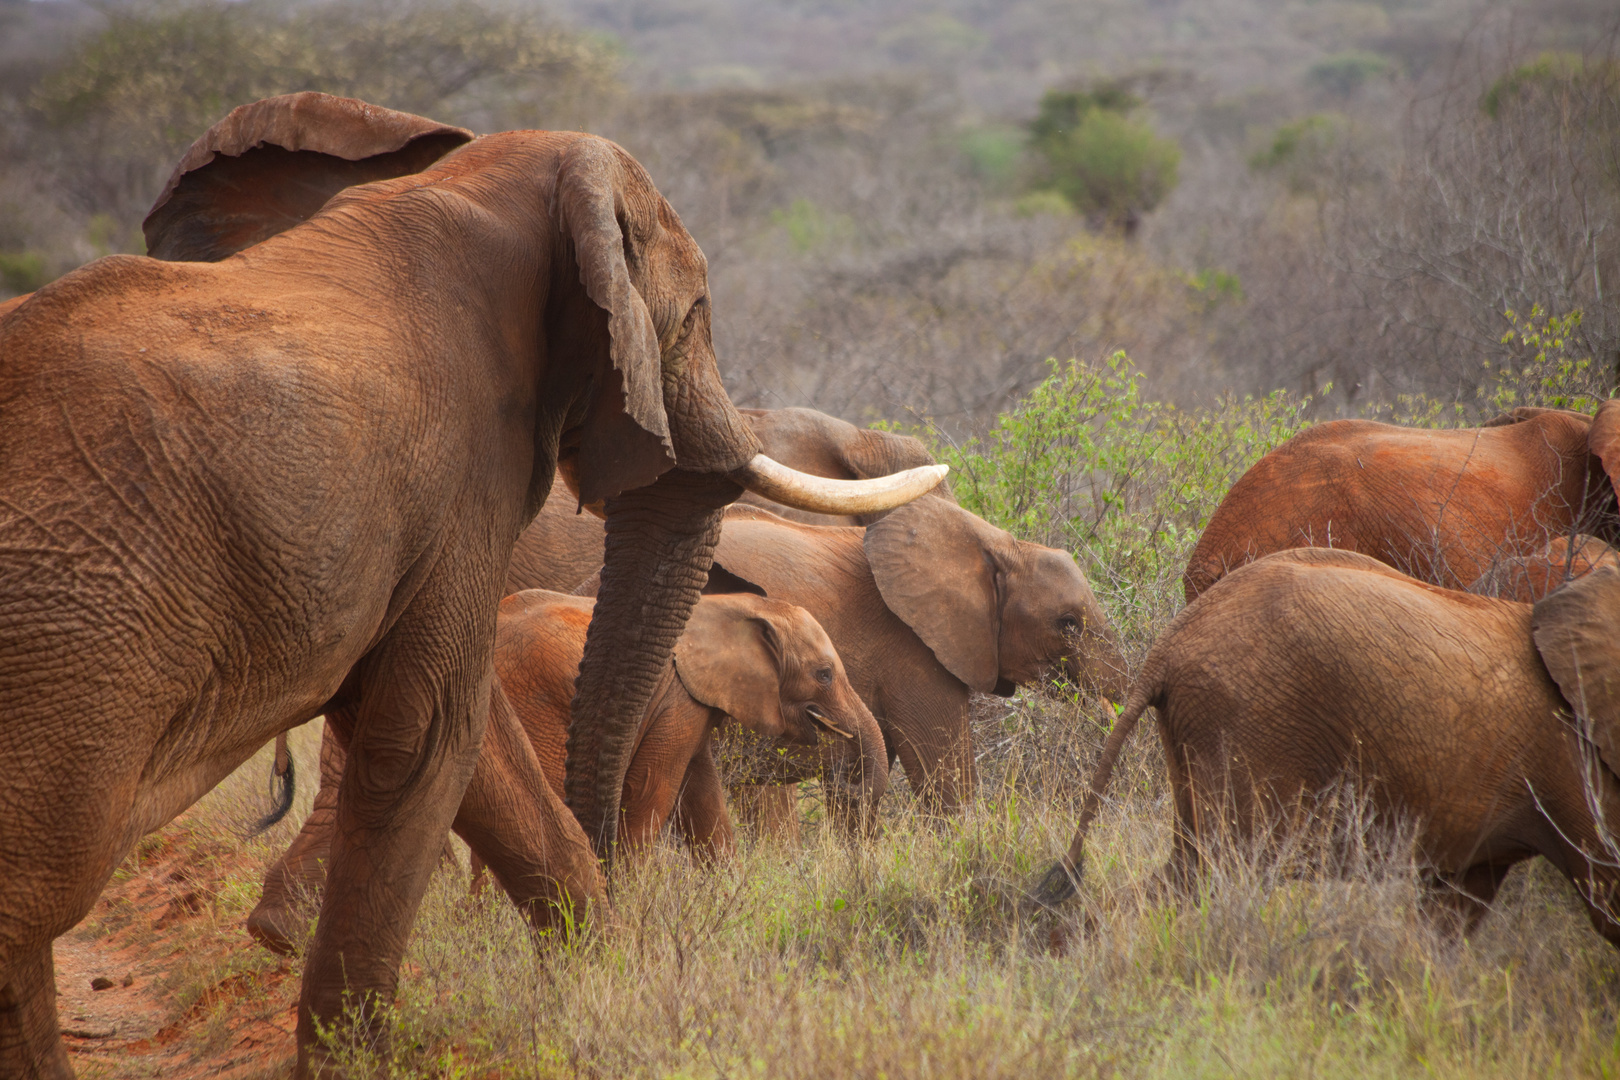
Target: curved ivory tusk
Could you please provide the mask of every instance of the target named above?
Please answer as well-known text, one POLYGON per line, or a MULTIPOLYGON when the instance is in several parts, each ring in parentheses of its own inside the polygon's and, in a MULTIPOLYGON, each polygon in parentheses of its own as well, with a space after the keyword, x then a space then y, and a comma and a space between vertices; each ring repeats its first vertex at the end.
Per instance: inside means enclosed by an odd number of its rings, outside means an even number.
POLYGON ((747 489, 770 500, 804 511, 848 515, 886 511, 907 503, 935 488, 949 471, 946 465, 921 466, 886 476, 862 480, 837 480, 806 474, 783 465, 763 454, 758 454, 732 477, 747 489))

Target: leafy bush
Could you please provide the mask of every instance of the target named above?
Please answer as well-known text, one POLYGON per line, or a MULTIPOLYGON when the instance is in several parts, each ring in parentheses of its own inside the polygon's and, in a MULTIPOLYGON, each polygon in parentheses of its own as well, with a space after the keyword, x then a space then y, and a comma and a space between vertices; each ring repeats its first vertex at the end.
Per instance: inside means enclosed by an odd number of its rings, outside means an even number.
POLYGON ((1317 113, 1283 124, 1276 128, 1267 144, 1249 158, 1249 165, 1254 171, 1272 173, 1281 177, 1291 191, 1303 194, 1318 189, 1324 177, 1331 172, 1331 158, 1346 136, 1350 122, 1343 116, 1335 113, 1317 113))
POLYGON ((1302 429, 1308 400, 1277 391, 1263 397, 1228 397, 1209 409, 1186 410, 1169 403, 1143 400, 1141 374, 1122 351, 1100 365, 1051 361, 1052 375, 1002 415, 984 438, 936 446, 936 454, 952 468, 952 484, 963 505, 1017 536, 1069 549, 1089 565, 1095 584, 1116 596, 1117 605, 1147 615, 1167 601, 1161 593, 1173 585, 1199 532, 1234 480, 1263 454, 1302 429))
POLYGON ((1481 98, 1480 108, 1491 119, 1501 119, 1510 106, 1527 104, 1538 101, 1553 101, 1591 89, 1613 92, 1620 84, 1620 65, 1610 62, 1589 65, 1579 54, 1560 52, 1545 52, 1494 81, 1481 98))
POLYGON ((45 260, 41 254, 31 251, 0 252, 0 286, 12 294, 21 294, 33 292, 46 282, 45 260))
POLYGON ((1350 97, 1372 79, 1389 74, 1394 67, 1388 59, 1375 53, 1348 51, 1334 54, 1311 66, 1306 77, 1308 82, 1324 90, 1342 97, 1350 97))
POLYGON ((1612 369, 1597 366, 1589 355, 1583 357, 1575 341, 1584 315, 1579 309, 1562 316, 1547 314, 1540 305, 1534 305, 1527 316, 1510 309, 1502 313, 1509 327, 1499 340, 1511 357, 1501 362, 1482 361, 1484 376, 1473 400, 1449 400, 1427 394, 1403 394, 1368 411, 1371 416, 1409 426, 1436 427, 1475 426, 1517 407, 1563 408, 1592 414, 1605 399, 1620 395, 1620 365, 1612 369))
POLYGON ((1042 99, 1039 114, 1030 126, 1034 149, 1043 157, 1046 169, 1043 185, 1059 192, 1079 211, 1115 222, 1125 222, 1156 207, 1176 186, 1181 152, 1175 141, 1155 135, 1150 128, 1128 116, 1141 102, 1124 88, 1114 84, 1102 84, 1090 91, 1049 91, 1042 99))

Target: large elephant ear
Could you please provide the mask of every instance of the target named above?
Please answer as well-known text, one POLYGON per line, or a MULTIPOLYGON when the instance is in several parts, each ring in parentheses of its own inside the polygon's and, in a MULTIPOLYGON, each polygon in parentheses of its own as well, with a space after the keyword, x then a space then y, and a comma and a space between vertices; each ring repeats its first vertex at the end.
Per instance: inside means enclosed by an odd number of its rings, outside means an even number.
POLYGON ((1534 606, 1532 620, 1534 642, 1546 667, 1609 768, 1620 773, 1620 570, 1606 564, 1556 590, 1534 606))
POLYGON ((636 213, 630 188, 653 189, 649 177, 627 154, 606 140, 585 136, 568 147, 559 166, 557 200, 562 235, 572 241, 582 284, 591 301, 606 313, 607 348, 610 360, 599 379, 583 430, 574 474, 579 500, 585 504, 650 484, 676 461, 664 399, 660 341, 648 307, 631 280, 626 254, 637 250, 659 224, 636 213))
POLYGON ((995 692, 999 678, 1000 601, 995 553, 1013 543, 1011 536, 944 499, 922 498, 896 509, 866 529, 865 548, 874 579, 886 605, 924 641, 947 670, 970 687, 985 693, 995 692))
POLYGON ((757 733, 771 735, 781 733, 786 727, 781 710, 781 644, 772 623, 742 597, 706 596, 696 604, 685 630, 674 649, 675 670, 682 684, 695 700, 722 711, 757 733))
POLYGON ((1597 411, 1588 434, 1588 449, 1598 459, 1616 492, 1620 492, 1620 398, 1613 398, 1604 402, 1597 411))
POLYGON ((351 99, 312 91, 264 99, 235 109, 196 140, 182 158, 142 225, 149 255, 170 261, 218 261, 309 219, 336 193, 352 185, 416 173, 474 137, 470 131, 351 99))

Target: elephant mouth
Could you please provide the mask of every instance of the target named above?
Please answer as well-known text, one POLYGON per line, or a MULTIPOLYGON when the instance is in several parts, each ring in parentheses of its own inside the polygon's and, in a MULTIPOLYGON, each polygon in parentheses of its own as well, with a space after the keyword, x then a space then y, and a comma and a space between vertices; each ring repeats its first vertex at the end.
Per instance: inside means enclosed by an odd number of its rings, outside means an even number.
POLYGON ((824 710, 818 705, 812 702, 805 705, 805 712, 819 728, 846 739, 854 739, 854 733, 841 726, 824 710))

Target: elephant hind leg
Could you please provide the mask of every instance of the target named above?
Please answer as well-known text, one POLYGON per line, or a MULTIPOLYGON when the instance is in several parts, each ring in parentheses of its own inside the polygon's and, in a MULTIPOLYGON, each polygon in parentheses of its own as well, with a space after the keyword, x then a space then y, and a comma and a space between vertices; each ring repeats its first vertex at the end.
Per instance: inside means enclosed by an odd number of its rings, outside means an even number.
POLYGON ((54 967, 51 946, 47 946, 16 958, 0 984, 0 1076, 22 1080, 72 1080, 73 1072, 61 1037, 55 1002, 54 967))
POLYGON ((1422 910, 1447 937, 1467 937, 1473 933, 1493 902, 1513 863, 1501 865, 1486 862, 1458 873, 1432 875, 1421 900, 1422 910))

